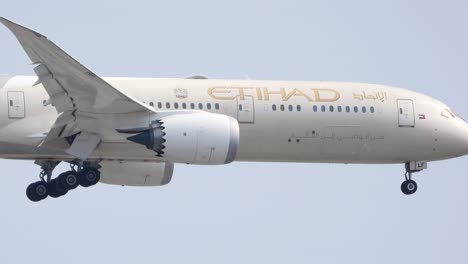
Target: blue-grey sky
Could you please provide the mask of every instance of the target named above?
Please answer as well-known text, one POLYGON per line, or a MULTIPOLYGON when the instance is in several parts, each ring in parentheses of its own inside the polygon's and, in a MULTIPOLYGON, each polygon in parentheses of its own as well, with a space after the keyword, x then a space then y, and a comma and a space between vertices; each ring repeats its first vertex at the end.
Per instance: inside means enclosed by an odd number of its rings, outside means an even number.
MULTIPOLYGON (((420 187, 415 195, 406 198, 400 191, 404 170, 402 165, 353 165, 273 163, 235 163, 224 166, 197 166, 177 165, 172 183, 164 187, 144 188, 123 187, 100 184, 88 189, 80 188, 61 198, 31 204, 24 195, 26 186, 37 179, 39 168, 30 161, 0 160, 2 175, 0 235, 0 263, 207 263, 468 263, 468 202, 467 156, 458 159, 429 163, 429 170, 414 175, 420 187)), ((92 70, 103 76, 181 77, 196 73, 216 78, 253 79, 354 81, 395 85, 424 93, 442 100, 463 116, 468 117, 466 77, 468 71, 467 2, 426 0, 356 1, 162 1, 31 1, 2 1, 0 15, 43 33, 92 70)), ((0 74, 33 74, 29 60, 10 32, 0 26, 0 74)))

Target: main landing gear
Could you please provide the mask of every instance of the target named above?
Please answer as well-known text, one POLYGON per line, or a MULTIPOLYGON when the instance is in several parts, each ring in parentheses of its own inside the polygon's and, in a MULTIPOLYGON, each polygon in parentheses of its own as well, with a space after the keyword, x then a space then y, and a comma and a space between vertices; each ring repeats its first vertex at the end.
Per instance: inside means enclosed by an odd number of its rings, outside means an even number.
POLYGON ((412 174, 416 172, 418 172, 422 170, 427 169, 427 164, 426 162, 416 161, 410 161, 405 164, 405 170, 406 168, 405 176, 405 180, 401 185, 401 190, 405 195, 409 195, 414 194, 417 190, 418 187, 416 182, 412 179, 412 174))
POLYGON ((83 164, 71 164, 71 170, 62 173, 54 179, 51 178, 53 170, 61 161, 47 161, 40 164, 42 169, 40 176, 40 181, 31 184, 27 187, 26 192, 27 197, 32 201, 35 202, 41 201, 49 196, 55 198, 65 195, 70 191, 77 188, 78 186, 87 187, 93 186, 99 182, 100 178, 99 166, 96 164, 87 163, 83 164))

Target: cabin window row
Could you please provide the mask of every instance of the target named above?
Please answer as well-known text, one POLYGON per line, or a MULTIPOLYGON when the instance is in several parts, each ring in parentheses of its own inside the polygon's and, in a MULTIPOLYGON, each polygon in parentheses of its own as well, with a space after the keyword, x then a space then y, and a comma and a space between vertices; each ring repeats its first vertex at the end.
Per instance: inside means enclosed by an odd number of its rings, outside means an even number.
MULTIPOLYGON (((330 112, 345 112, 349 113, 352 112, 357 113, 361 112, 362 113, 366 113, 368 112, 368 108, 365 106, 357 107, 359 106, 347 106, 343 107, 341 106, 337 106, 329 105, 328 107, 324 105, 320 105, 320 111, 323 112, 329 111, 330 112)), ((369 111, 371 113, 375 113, 375 109, 373 106, 369 107, 369 111)), ((313 111, 316 112, 319 110, 317 105, 313 105, 313 111)))
MULTIPOLYGON (((170 104, 172 103, 167 102, 163 104, 162 102, 158 102, 157 105, 157 109, 162 109, 164 105, 166 110, 167 109, 200 109, 200 110, 204 109, 211 110, 211 109, 220 110, 220 106, 219 103, 212 104, 210 103, 202 104, 204 103, 197 103, 199 104, 193 103, 188 103, 182 102, 184 103, 177 103, 177 102, 170 104)), ((155 104, 152 102, 149 103, 150 106, 155 107, 155 104)))
MULTIPOLYGON (((349 113, 352 112, 359 113, 357 112, 366 113, 368 112, 368 109, 370 113, 375 113, 375 108, 372 106, 368 108, 365 106, 360 107, 356 106, 350 107, 352 106, 337 106, 329 105, 328 107, 324 105, 320 105, 320 112, 345 112, 349 113)), ((275 111, 286 111, 286 106, 288 111, 301 111, 301 105, 298 105, 294 107, 293 105, 279 105, 279 107, 275 104, 272 105, 272 110, 275 111)), ((315 112, 319 112, 319 106, 315 105, 313 107, 313 111, 315 112)))
POLYGON ((301 105, 295 105, 297 106, 290 105, 284 106, 286 105, 279 105, 279 107, 275 104, 272 105, 272 110, 275 111, 285 111, 287 109, 289 111, 301 111, 302 109, 301 105))

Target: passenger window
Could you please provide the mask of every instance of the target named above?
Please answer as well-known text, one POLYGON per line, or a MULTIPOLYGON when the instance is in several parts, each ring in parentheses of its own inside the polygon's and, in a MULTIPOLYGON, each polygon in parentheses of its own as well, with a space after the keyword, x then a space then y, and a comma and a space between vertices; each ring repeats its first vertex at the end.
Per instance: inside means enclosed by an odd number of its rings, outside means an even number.
POLYGON ((280 105, 281 112, 282 111, 286 110, 285 109, 284 105, 280 105))
POLYGON ((317 112, 318 108, 315 104, 313 107, 313 111, 316 112, 317 112))
POLYGON ((151 102, 148 104, 152 107, 154 107, 154 103, 152 102, 151 102))
POLYGON ((358 113, 358 107, 356 106, 354 106, 354 112, 357 113, 358 113))
POLYGON ((350 107, 348 106, 346 106, 346 112, 350 113, 348 112, 350 112, 350 107))
POLYGON ((215 104, 215 109, 218 110, 220 109, 220 107, 218 103, 215 104))
POLYGON ((334 112, 334 108, 331 104, 329 107, 330 112, 334 112))
POLYGON ((291 105, 288 106, 289 111, 293 111, 293 106, 291 105))
POLYGON ((373 106, 370 107, 370 112, 373 113, 375 112, 375 110, 373 106))
POLYGON ((183 103, 182 104, 182 108, 185 109, 186 109, 187 106, 185 102, 183 103))
POLYGON ((338 106, 338 108, 337 106, 338 112, 342 112, 342 106, 338 106))
POLYGON ((277 108, 276 104, 273 104, 272 106, 272 110, 275 111, 277 110, 277 108))
POLYGON ((199 109, 203 109, 203 104, 201 103, 199 103, 198 106, 199 109))
POLYGON ((167 102, 166 104, 166 108, 169 109, 170 109, 170 103, 167 102))
POLYGON ((301 111, 301 105, 297 105, 297 111, 301 111))
POLYGON ((163 108, 162 107, 162 103, 160 102, 157 103, 159 109, 163 108))
POLYGON ((366 113, 366 109, 367 110, 365 106, 362 107, 362 112, 365 113, 366 113))
POLYGON ((211 103, 207 103, 207 109, 210 110, 211 110, 211 103))
POLYGON ((321 111, 324 112, 326 111, 326 109, 325 105, 322 105, 321 107, 321 111))
POLYGON ((193 103, 191 103, 190 106, 191 109, 195 109, 195 104, 193 103))
POLYGON ((179 106, 177 102, 175 103, 174 104, 174 108, 177 109, 179 108, 179 106))

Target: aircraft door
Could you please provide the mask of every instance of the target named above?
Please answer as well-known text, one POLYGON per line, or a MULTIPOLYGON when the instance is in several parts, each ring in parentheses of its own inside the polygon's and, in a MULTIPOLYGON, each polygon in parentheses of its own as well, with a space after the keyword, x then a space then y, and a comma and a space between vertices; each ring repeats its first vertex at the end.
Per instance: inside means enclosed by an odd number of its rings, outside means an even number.
POLYGON ((244 95, 244 100, 240 100, 240 96, 237 96, 237 118, 239 123, 254 123, 255 116, 254 107, 254 103, 253 96, 248 95, 244 95))
POLYGON ((8 115, 9 119, 20 119, 25 117, 25 103, 24 96, 23 92, 19 91, 9 91, 8 93, 7 91, 8 109, 8 115))
POLYGON ((397 100, 398 112, 398 121, 399 127, 414 127, 415 125, 415 121, 414 108, 413 101, 409 99, 399 99, 397 100))

